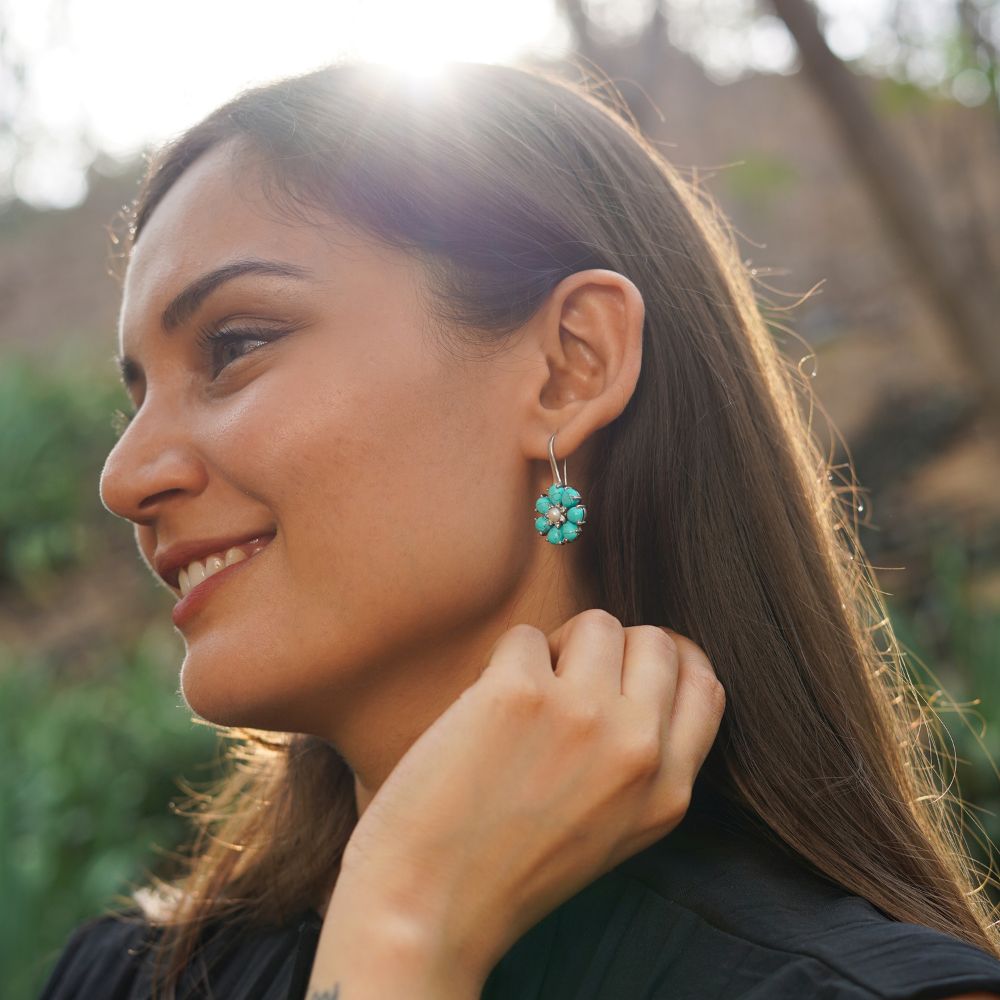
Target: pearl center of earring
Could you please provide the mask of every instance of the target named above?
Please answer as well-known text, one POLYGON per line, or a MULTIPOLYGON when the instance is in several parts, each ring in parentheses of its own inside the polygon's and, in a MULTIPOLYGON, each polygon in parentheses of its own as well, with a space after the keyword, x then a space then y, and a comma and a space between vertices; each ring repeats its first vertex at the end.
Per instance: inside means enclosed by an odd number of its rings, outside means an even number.
POLYGON ((552 505, 546 513, 546 517, 551 524, 556 525, 560 524, 566 520, 559 505, 552 505))

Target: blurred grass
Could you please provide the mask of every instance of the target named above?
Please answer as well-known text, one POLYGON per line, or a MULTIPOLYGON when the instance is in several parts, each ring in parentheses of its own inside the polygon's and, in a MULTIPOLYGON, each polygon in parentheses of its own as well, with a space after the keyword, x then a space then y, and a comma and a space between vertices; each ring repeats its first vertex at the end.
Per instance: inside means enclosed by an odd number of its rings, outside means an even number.
MULTIPOLYGON (((49 655, 5 641, 0 616, 0 748, 7 765, 0 773, 0 881, 0 966, 4 996, 36 996, 71 928, 108 906, 149 868, 164 874, 159 849, 170 850, 187 840, 187 826, 169 810, 169 801, 182 797, 177 778, 199 785, 213 777, 218 739, 210 728, 194 724, 178 690, 178 645, 161 609, 151 600, 148 622, 120 621, 86 647, 86 657, 49 655)), ((87 567, 98 553, 132 548, 128 528, 101 508, 97 492, 99 472, 114 438, 110 414, 125 401, 107 362, 69 356, 58 367, 10 358, 0 369, 0 597, 0 602, 57 621, 62 603, 52 607, 53 584, 68 567, 87 567)), ((960 789, 993 840, 1000 842, 1000 785, 988 755, 1000 755, 1000 608, 976 597, 971 582, 994 567, 976 561, 983 546, 941 527, 919 541, 932 569, 917 598, 887 601, 893 626, 911 654, 906 659, 914 678, 932 694, 956 748, 960 789), (926 671, 939 675, 955 702, 981 698, 970 728, 933 693, 939 682, 926 671), (983 746, 975 737, 985 722, 983 746)), ((979 859, 988 857, 972 831, 968 850, 979 859)))

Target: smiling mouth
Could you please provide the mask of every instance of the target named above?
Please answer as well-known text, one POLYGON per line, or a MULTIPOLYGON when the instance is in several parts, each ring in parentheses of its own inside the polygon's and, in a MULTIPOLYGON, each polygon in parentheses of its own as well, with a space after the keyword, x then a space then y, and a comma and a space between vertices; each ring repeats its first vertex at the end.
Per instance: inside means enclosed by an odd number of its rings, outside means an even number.
POLYGON ((179 571, 178 588, 182 599, 203 582, 231 566, 253 557, 270 543, 274 535, 262 538, 255 538, 250 541, 193 561, 179 571))
MULTIPOLYGON (((274 536, 254 539, 253 543, 244 543, 252 547, 251 554, 233 558, 229 565, 225 565, 225 559, 220 570, 213 561, 206 576, 197 583, 192 585, 190 575, 184 585, 188 590, 174 605, 171 611, 171 618, 176 628, 183 629, 192 618, 197 617, 212 599, 214 593, 221 587, 225 587, 226 581, 245 571, 244 567, 266 548, 274 536)), ((207 557, 205 561, 210 561, 213 557, 207 557)), ((193 574, 197 577, 197 569, 193 574)), ((235 546, 241 549, 245 546, 235 546)))

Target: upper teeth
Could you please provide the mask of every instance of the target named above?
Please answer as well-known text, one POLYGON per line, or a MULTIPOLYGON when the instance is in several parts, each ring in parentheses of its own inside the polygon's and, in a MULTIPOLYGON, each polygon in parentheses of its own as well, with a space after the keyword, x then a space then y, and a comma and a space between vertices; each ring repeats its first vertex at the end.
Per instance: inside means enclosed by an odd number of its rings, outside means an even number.
POLYGON ((179 572, 179 587, 182 597, 186 596, 193 588, 209 577, 225 568, 250 557, 264 547, 270 539, 265 540, 261 539, 208 556, 203 559, 193 561, 179 572))

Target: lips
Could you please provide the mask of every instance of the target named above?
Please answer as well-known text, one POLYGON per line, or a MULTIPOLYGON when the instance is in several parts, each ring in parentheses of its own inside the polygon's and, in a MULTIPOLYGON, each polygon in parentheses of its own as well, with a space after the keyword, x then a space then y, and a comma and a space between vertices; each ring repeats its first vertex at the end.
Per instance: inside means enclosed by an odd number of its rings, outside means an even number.
POLYGON ((171 614, 172 620, 178 628, 186 625, 193 617, 197 616, 211 599, 213 594, 237 574, 246 572, 248 566, 255 564, 260 555, 269 547, 270 541, 264 544, 253 547, 253 554, 211 574, 195 586, 172 607, 171 614))
POLYGON ((235 535, 219 536, 176 543, 156 552, 152 560, 153 566, 158 575, 174 590, 179 590, 179 570, 195 560, 202 560, 213 553, 224 553, 227 549, 252 543, 259 540, 268 542, 277 534, 273 528, 235 535))

